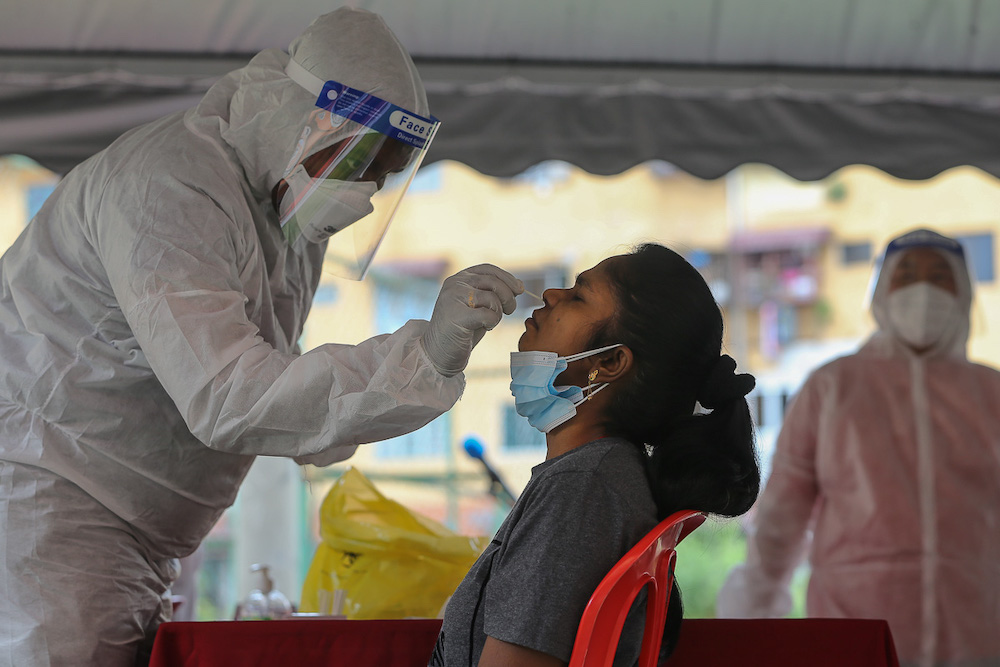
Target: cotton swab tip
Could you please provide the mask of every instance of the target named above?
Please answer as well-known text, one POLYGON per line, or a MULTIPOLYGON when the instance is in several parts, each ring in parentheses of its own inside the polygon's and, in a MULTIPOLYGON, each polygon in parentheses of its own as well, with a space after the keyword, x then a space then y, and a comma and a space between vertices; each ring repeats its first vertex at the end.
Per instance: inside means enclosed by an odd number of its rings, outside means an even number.
POLYGON ((539 302, 540 303, 544 303, 544 300, 538 295, 530 291, 526 290, 522 293, 533 298, 539 302))

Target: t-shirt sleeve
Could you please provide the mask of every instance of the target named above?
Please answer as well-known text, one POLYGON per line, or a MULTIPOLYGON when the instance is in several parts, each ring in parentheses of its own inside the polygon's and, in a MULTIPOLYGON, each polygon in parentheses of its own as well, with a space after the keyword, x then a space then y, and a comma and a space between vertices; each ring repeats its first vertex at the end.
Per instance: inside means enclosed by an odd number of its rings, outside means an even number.
POLYGON ((635 513, 620 496, 589 472, 568 471, 554 475, 535 488, 525 504, 523 513, 498 552, 485 593, 484 606, 484 630, 487 635, 503 641, 534 649, 567 661, 571 654, 578 624, 586 604, 597 585, 620 558, 642 535, 633 525, 635 513))

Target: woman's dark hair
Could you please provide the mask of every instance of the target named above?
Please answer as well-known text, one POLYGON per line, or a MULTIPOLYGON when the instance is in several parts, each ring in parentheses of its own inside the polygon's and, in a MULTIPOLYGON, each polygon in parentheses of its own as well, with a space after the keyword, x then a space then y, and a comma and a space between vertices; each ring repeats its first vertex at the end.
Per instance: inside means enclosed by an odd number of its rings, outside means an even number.
MULTIPOLYGON (((731 517, 745 513, 756 500, 760 483, 760 473, 755 450, 753 426, 745 396, 753 387, 753 376, 734 374, 735 362, 722 354, 723 321, 721 311, 702 275, 678 253, 656 244, 645 244, 607 264, 608 276, 617 301, 616 313, 593 332, 591 349, 620 342, 632 350, 634 361, 632 374, 617 391, 607 413, 606 430, 636 444, 646 452, 647 475, 661 520, 674 512, 687 509, 731 517), (694 415, 696 401, 712 412, 694 415)), ((672 594, 665 637, 671 649, 679 632, 681 612, 679 590, 672 594)))
POLYGON ((617 391, 604 421, 607 430, 645 448, 649 480, 661 519, 679 510, 689 509, 732 517, 746 512, 757 498, 760 480, 751 418, 745 395, 753 386, 752 376, 734 374, 735 362, 721 354, 723 327, 722 313, 703 277, 678 253, 657 244, 645 244, 605 265, 617 303, 616 313, 594 331, 591 343, 594 347, 622 343, 633 351, 633 371, 617 391), (703 414, 694 414, 696 401, 713 410, 703 414))

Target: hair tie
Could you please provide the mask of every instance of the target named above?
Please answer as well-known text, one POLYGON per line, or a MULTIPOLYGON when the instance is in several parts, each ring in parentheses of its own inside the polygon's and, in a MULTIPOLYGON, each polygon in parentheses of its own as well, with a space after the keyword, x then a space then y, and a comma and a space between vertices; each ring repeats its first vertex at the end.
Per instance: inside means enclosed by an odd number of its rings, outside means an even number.
POLYGON ((755 379, 753 375, 745 373, 741 374, 735 374, 737 363, 730 355, 721 355, 713 365, 704 381, 700 390, 697 395, 698 402, 706 408, 713 409, 732 401, 745 397, 755 386, 755 379))

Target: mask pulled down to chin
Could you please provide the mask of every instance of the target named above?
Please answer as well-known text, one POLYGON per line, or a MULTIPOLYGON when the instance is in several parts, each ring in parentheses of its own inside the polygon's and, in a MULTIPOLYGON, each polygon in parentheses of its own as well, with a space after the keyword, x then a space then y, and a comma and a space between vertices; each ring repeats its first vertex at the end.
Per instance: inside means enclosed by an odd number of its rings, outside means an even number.
POLYGON ((537 351, 511 352, 511 380, 510 389, 515 400, 515 411, 527 419, 530 425, 543 433, 547 433, 575 416, 577 407, 608 385, 604 382, 590 389, 586 395, 581 387, 572 385, 564 386, 554 386, 555 379, 568 367, 569 362, 585 358, 617 347, 621 344, 616 344, 560 358, 555 352, 537 351))

